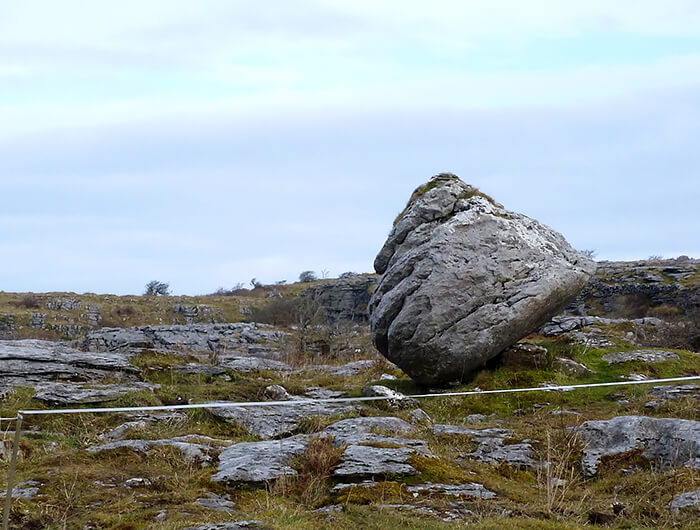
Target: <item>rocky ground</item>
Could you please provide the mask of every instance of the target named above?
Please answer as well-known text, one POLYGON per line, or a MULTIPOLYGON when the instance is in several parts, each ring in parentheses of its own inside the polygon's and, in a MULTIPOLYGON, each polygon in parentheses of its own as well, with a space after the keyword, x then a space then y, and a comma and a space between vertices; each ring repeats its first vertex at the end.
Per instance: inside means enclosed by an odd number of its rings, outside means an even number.
MULTIPOLYGON (((612 528, 697 528, 700 512, 700 383, 599 388, 561 392, 546 391, 547 385, 700 375, 700 355, 692 349, 692 325, 678 317, 692 313, 693 307, 652 312, 654 307, 675 307, 673 298, 647 298, 648 312, 623 315, 628 294, 610 293, 598 285, 570 309, 462 383, 445 389, 419 387, 370 347, 368 330, 355 310, 336 308, 361 305, 367 279, 337 292, 322 288, 319 293, 336 306, 330 324, 270 325, 240 322, 196 322, 171 324, 103 328, 92 326, 71 342, 32 338, 0 341, 0 416, 12 416, 21 409, 127 406, 244 401, 287 402, 291 406, 227 407, 165 411, 25 417, 11 521, 13 528, 139 529, 312 528, 569 528, 602 525, 612 528), (541 386, 542 392, 410 400, 406 394, 541 386), (387 396, 387 401, 327 403, 307 400, 359 396, 387 396), (604 301, 615 298, 614 311, 604 301)), ((690 276, 674 279, 661 269, 659 278, 639 279, 650 270, 642 264, 637 282, 613 281, 607 285, 682 285, 682 301, 698 292, 690 276)), ((2 422, 0 485, 5 483, 14 424, 2 422)))

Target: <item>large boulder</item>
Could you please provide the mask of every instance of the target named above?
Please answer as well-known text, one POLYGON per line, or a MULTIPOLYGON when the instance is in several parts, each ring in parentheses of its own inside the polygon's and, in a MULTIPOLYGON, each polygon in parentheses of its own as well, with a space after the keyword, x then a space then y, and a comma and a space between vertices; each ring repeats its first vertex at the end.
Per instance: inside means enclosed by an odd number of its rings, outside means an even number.
POLYGON ((594 262, 574 250, 561 235, 533 219, 505 210, 502 206, 452 174, 440 174, 416 190, 399 218, 375 261, 375 270, 382 276, 369 304, 370 321, 374 342, 379 351, 421 384, 438 384, 461 379, 546 322, 564 308, 579 292, 595 270, 594 262))

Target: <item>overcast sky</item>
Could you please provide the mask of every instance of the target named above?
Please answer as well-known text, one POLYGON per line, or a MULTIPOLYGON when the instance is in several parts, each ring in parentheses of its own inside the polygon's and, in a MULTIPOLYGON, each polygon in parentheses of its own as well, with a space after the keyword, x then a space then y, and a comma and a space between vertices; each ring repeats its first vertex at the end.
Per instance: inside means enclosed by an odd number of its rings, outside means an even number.
POLYGON ((437 172, 454 172, 509 208, 535 218, 563 233, 576 249, 596 249, 598 259, 643 259, 652 256, 700 255, 700 3, 696 0, 453 0, 298 0, 294 1, 172 0, 0 0, 0 290, 140 293, 148 280, 169 281, 175 294, 201 294, 256 278, 261 281, 295 280, 301 270, 366 272, 412 190, 437 172))

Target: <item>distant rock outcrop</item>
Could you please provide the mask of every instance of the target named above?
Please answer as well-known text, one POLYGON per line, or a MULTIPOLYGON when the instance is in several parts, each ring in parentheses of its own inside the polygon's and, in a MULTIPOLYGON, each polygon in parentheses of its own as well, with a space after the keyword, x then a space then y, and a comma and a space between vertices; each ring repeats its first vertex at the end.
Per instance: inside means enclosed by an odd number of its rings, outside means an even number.
POLYGON ((309 297, 321 307, 326 323, 333 324, 343 321, 358 322, 366 322, 368 318, 367 307, 372 293, 378 281, 378 277, 374 275, 361 275, 357 274, 324 282, 309 288, 302 292, 302 297, 309 297))
POLYGON ((139 370, 128 361, 130 355, 116 352, 89 353, 73 349, 65 343, 26 339, 28 340, 0 341, 0 382, 9 385, 25 385, 44 384, 48 381, 61 380, 74 380, 89 381, 108 377, 129 380, 135 379, 139 370))
POLYGON ((234 352, 239 355, 253 355, 261 357, 276 357, 279 353, 276 346, 286 333, 273 330, 264 324, 246 323, 232 323, 230 324, 202 324, 159 326, 146 326, 126 328, 103 328, 88 332, 83 344, 84 349, 91 351, 132 351, 142 349, 167 350, 209 351, 221 353, 223 358, 234 352))
POLYGON ((648 316, 667 316, 664 311, 674 317, 691 316, 700 313, 700 260, 682 256, 674 259, 655 259, 621 262, 605 261, 599 262, 596 273, 576 298, 566 309, 567 313, 578 315, 594 314, 616 317, 622 316, 636 318, 648 316))
POLYGON ((454 175, 442 174, 416 190, 375 260, 375 269, 382 276, 369 304, 370 321, 374 341, 379 351, 419 383, 438 384, 460 379, 544 323, 560 311, 577 295, 595 269, 595 263, 572 249, 561 235, 533 219, 509 211, 454 175))

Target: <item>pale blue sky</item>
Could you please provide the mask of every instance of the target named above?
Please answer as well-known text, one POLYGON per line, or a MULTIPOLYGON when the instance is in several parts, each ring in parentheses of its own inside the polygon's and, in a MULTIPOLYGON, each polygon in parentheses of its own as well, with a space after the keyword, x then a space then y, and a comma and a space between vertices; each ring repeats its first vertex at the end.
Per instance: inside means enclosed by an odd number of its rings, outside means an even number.
POLYGON ((198 294, 257 278, 262 281, 294 280, 303 269, 369 272, 376 253, 412 190, 435 173, 451 170, 510 208, 538 219, 563 233, 576 248, 597 250, 599 259, 635 259, 655 256, 700 255, 700 3, 693 1, 432 1, 304 0, 295 2, 173 1, 0 1, 0 290, 139 293, 150 279, 169 281, 175 293, 198 294))

